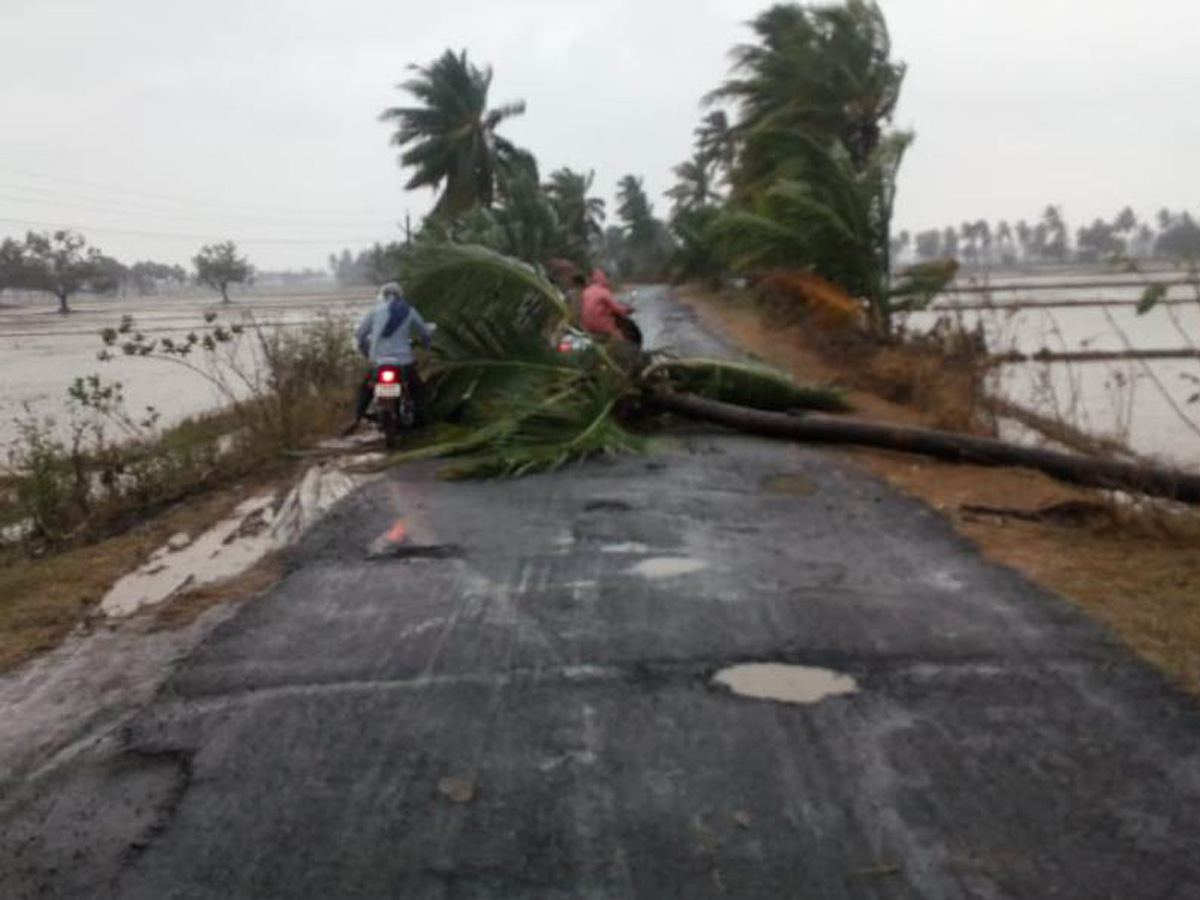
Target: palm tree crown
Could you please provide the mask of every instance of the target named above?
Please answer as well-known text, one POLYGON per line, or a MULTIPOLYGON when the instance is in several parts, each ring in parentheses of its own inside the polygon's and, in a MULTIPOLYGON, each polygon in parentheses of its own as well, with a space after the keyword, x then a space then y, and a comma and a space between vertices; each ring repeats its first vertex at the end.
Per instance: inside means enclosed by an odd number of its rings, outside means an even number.
POLYGON ((673 201, 675 212, 703 207, 720 199, 720 195, 713 189, 713 166, 709 159, 700 152, 693 159, 677 165, 673 170, 677 178, 677 184, 664 193, 673 201))
POLYGON ((647 246, 655 240, 655 224, 652 207, 645 192, 642 179, 633 175, 625 175, 618 184, 618 215, 622 221, 629 239, 634 245, 647 246))
POLYGON ((594 238, 602 235, 602 226, 606 215, 605 202, 602 198, 588 196, 594 184, 594 170, 584 174, 564 167, 551 174, 545 190, 557 212, 560 223, 573 241, 585 247, 594 238))
POLYGON ((874 0, 847 0, 844 4, 809 7, 792 4, 775 5, 750 23, 760 41, 734 50, 735 74, 708 99, 736 102, 740 116, 735 130, 746 140, 740 162, 739 182, 763 187, 774 178, 777 156, 769 137, 782 130, 793 130, 824 140, 837 139, 845 146, 856 169, 863 169, 882 136, 881 123, 892 117, 906 67, 890 60, 890 40, 884 16, 874 0))
POLYGON ((400 158, 401 165, 415 169, 407 188, 431 187, 442 191, 434 211, 436 215, 455 216, 478 204, 490 207, 495 195, 497 176, 525 154, 497 133, 497 127, 508 118, 524 113, 524 101, 506 104, 495 109, 488 109, 488 95, 493 75, 490 67, 478 68, 469 61, 465 50, 457 54, 449 50, 428 66, 411 66, 417 76, 398 86, 417 100, 419 105, 389 108, 381 114, 381 120, 397 125, 391 142, 404 150, 400 158))
POLYGON ((736 157, 736 136, 729 122, 727 114, 724 110, 713 110, 706 115, 695 131, 697 154, 712 162, 717 172, 727 176, 732 171, 736 157))

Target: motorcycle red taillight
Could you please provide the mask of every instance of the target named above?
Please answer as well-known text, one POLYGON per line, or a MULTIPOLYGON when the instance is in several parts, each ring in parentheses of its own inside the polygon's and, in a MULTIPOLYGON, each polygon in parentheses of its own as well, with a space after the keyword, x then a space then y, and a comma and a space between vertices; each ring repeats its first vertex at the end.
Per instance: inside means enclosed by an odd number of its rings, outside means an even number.
POLYGON ((377 379, 379 383, 388 384, 396 383, 399 379, 399 374, 397 369, 388 367, 381 367, 377 373, 377 379))

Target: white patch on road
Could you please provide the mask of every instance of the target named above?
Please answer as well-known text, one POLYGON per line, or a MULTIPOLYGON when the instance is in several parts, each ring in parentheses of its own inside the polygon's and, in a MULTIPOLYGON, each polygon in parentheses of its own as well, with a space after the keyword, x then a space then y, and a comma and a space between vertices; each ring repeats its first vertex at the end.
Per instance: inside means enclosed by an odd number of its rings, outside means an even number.
POLYGON ((310 467, 301 481, 277 507, 275 494, 262 495, 243 502, 232 516, 192 540, 186 536, 175 535, 140 567, 125 576, 112 587, 100 604, 101 612, 110 617, 123 617, 167 600, 185 590, 230 579, 243 573, 270 553, 284 548, 299 539, 337 502, 363 482, 338 469, 319 466, 310 467))
POLYGON ((600 551, 605 554, 619 554, 632 555, 645 554, 651 550, 650 546, 643 543, 635 542, 622 542, 604 545, 600 551))
POLYGON ((937 588, 949 591, 957 591, 962 590, 965 585, 963 581, 951 572, 939 569, 927 574, 924 580, 930 585, 937 588))
POLYGON ((853 694, 859 690, 855 678, 826 669, 771 663, 737 665, 720 671, 714 677, 714 681, 727 687, 735 694, 756 699, 767 699, 796 704, 814 704, 829 697, 853 694))
POLYGON ((702 560, 686 557, 655 557, 638 563, 627 571, 631 574, 653 579, 661 579, 677 577, 702 571, 708 568, 708 563, 702 560))

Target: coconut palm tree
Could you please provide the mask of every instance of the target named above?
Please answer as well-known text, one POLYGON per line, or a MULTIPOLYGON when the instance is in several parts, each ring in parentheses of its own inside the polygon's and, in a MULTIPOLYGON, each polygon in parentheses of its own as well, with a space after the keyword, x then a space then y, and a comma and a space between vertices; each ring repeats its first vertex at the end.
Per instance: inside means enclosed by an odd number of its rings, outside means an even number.
POLYGON ((711 162, 719 176, 727 179, 733 168, 736 160, 737 139, 730 125, 727 114, 724 110, 713 110, 707 114, 695 130, 697 155, 711 162))
POLYGON ((1061 262, 1066 259, 1068 251, 1068 230, 1060 207, 1049 204, 1043 213, 1042 221, 1038 227, 1044 229, 1043 253, 1045 257, 1061 262))
POLYGON ((536 165, 518 165, 502 180, 501 197, 493 216, 505 235, 502 251, 528 263, 538 265, 545 263, 552 255, 560 250, 564 238, 562 225, 555 206, 540 184, 536 165))
POLYGON ((673 201, 673 215, 681 211, 692 210, 707 206, 721 199, 720 195, 713 188, 713 166, 710 160, 698 152, 692 159, 673 167, 678 183, 664 193, 673 201))
POLYGON ((671 218, 670 226, 676 240, 676 247, 671 262, 672 276, 679 281, 702 280, 715 289, 720 286, 727 271, 721 240, 712 227, 722 214, 720 208, 710 205, 678 210, 671 218))
POLYGON ((391 142, 402 149, 400 163, 415 170, 406 188, 430 187, 441 192, 433 214, 454 217, 479 204, 489 207, 494 200, 498 176, 521 160, 523 153, 496 132, 502 122, 525 111, 523 100, 492 109, 488 109, 488 95, 493 76, 491 67, 478 68, 469 61, 465 50, 458 54, 448 50, 428 66, 412 66, 416 76, 398 86, 416 99, 418 105, 387 108, 380 119, 396 126, 391 142))
POLYGON ((884 16, 874 0, 848 0, 843 4, 807 7, 792 3, 773 6, 750 22, 759 42, 735 48, 733 76, 707 98, 709 102, 733 102, 739 114, 735 130, 743 142, 734 184, 742 191, 758 189, 774 181, 780 161, 779 145, 770 135, 790 130, 825 141, 838 140, 844 146, 855 169, 865 168, 883 136, 882 125, 893 116, 906 67, 890 60, 890 38, 884 16))
POLYGON ((802 267, 841 287, 849 296, 860 298, 874 333, 881 338, 891 334, 895 315, 925 306, 954 275, 953 267, 937 263, 914 267, 894 283, 892 278, 890 230, 898 170, 911 137, 905 134, 891 134, 877 146, 867 166, 859 170, 847 150, 838 143, 829 149, 815 139, 788 133, 778 136, 779 144, 790 144, 789 156, 795 160, 794 177, 781 177, 746 206, 729 209, 713 226, 723 240, 734 269, 751 270, 779 267, 802 267))
POLYGON ((601 198, 590 196, 594 182, 594 170, 584 174, 565 167, 552 172, 544 189, 557 213, 561 225, 572 243, 581 249, 586 249, 592 241, 602 235, 606 209, 605 201, 601 198))
POLYGON ((632 175, 625 175, 618 184, 618 203, 617 214, 622 223, 629 241, 634 247, 646 247, 653 243, 656 233, 653 209, 645 192, 643 179, 632 175))

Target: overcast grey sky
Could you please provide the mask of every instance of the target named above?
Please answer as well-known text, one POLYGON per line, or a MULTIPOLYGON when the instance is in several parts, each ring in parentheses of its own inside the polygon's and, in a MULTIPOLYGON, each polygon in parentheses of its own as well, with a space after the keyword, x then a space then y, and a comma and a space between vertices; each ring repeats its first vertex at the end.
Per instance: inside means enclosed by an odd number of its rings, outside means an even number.
MULTIPOLYGON (((329 251, 394 238, 406 209, 416 218, 432 204, 429 190, 408 195, 378 112, 402 99, 394 87, 410 63, 427 63, 449 45, 495 67, 492 103, 521 98, 529 107, 504 133, 536 153, 545 173, 561 165, 596 170, 598 187, 607 197, 625 172, 643 175, 661 214, 673 164, 688 156, 700 98, 726 75, 728 49, 748 34, 742 23, 768 4, 759 0, 441 0, 281 0, 178 2, 143 0, 0 0, 0 236, 22 234, 27 222, 77 226, 105 251, 124 259, 187 260, 204 239, 236 238, 260 268, 322 266, 329 251)), ((1200 119, 1193 111, 1200 59, 1190 46, 1200 31, 1200 2, 1187 0, 884 0, 897 55, 910 65, 897 123, 919 135, 902 175, 897 225, 915 229, 979 218, 1034 218, 1047 202, 1061 203, 1074 225, 1131 204, 1144 215, 1162 206, 1200 208, 1200 119)))

